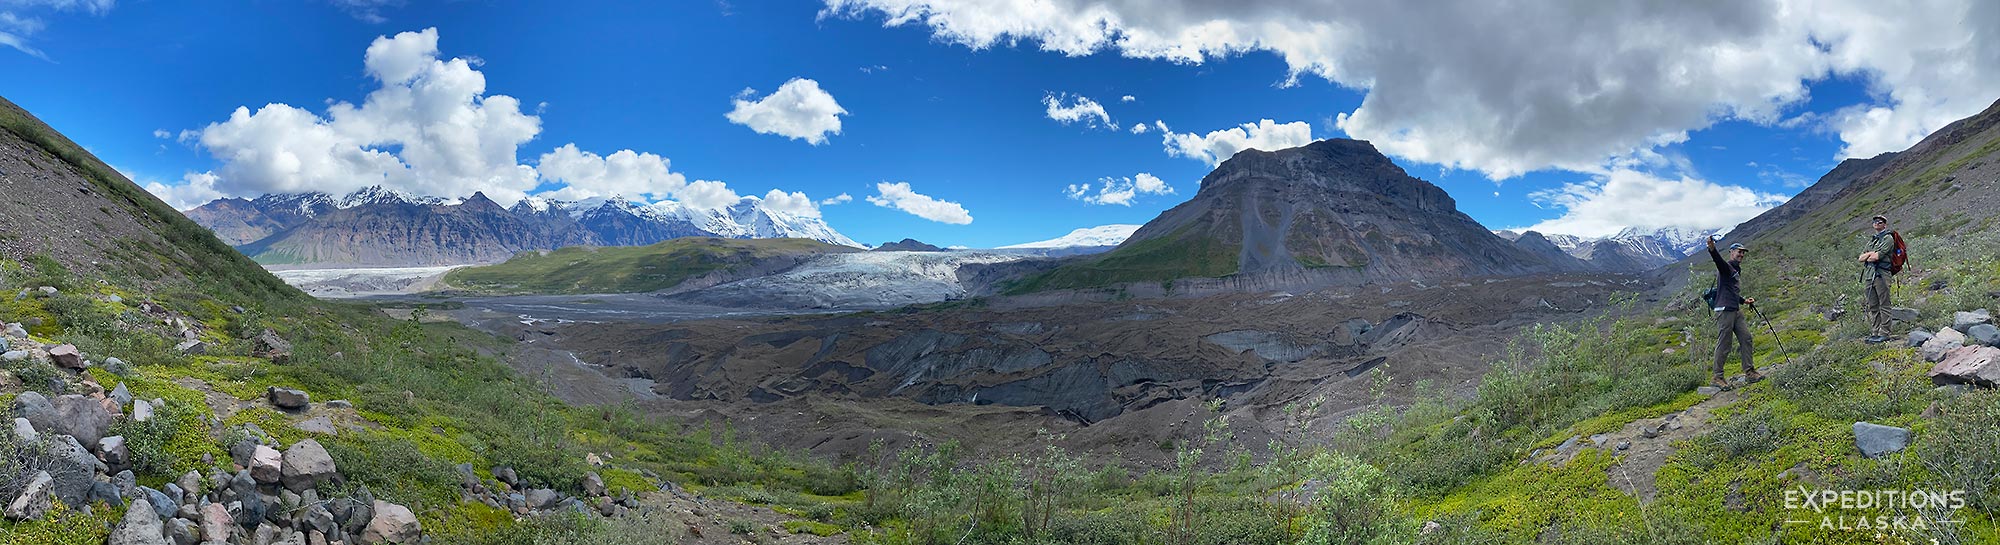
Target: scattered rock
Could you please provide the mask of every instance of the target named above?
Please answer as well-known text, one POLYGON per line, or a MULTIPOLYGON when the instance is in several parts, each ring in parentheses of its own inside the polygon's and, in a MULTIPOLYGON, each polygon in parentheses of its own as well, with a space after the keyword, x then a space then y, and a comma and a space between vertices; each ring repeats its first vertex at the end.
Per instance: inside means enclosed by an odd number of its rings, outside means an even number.
POLYGON ((606 494, 606 485, 596 472, 586 473, 583 483, 584 492, 591 496, 602 496, 606 494))
POLYGON ((108 467, 121 469, 129 466, 130 460, 130 454, 124 436, 110 436, 99 439, 97 452, 99 460, 103 461, 108 467))
POLYGON ((1992 324, 1979 324, 1971 327, 1966 333, 1970 340, 1974 343, 1989 346, 2000 344, 2000 328, 1992 324))
POLYGON ((274 387, 267 388, 267 396, 273 405, 285 410, 292 411, 304 410, 310 406, 310 395, 300 390, 274 387))
POLYGON ((167 545, 162 521, 147 498, 137 498, 127 511, 122 520, 112 531, 106 543, 108 545, 167 545))
POLYGON ((292 344, 277 335, 273 330, 265 329, 254 340, 253 355, 269 359, 274 363, 287 363, 291 356, 292 344))
POLYGON ((154 409, 151 403, 145 400, 134 400, 132 404, 132 411, 130 417, 134 422, 146 422, 151 420, 154 416, 154 409))
POLYGON ((1897 427, 1880 425, 1864 422, 1857 422, 1852 426, 1857 446, 1864 456, 1874 458, 1900 451, 1907 445, 1910 437, 1910 430, 1897 427))
POLYGON ((43 297, 58 295, 60 292, 57 288, 49 286, 43 286, 38 289, 43 297))
POLYGON ((360 543, 364 545, 373 545, 387 543, 405 543, 415 541, 421 534, 421 527, 415 516, 407 507, 377 500, 373 505, 373 516, 360 537, 360 543))
POLYGON ((1836 321, 1846 313, 1845 309, 1836 307, 1828 310, 1824 313, 1824 318, 1828 321, 1836 321))
POLYGON ((248 467, 250 477, 258 483, 269 484, 281 481, 283 457, 280 452, 268 446, 259 444, 255 447, 252 453, 248 467))
POLYGON ((219 503, 207 503, 200 508, 201 519, 199 527, 204 542, 228 542, 234 529, 235 524, 226 507, 219 503))
POLYGON ((116 375, 123 376, 129 375, 131 370, 128 364, 122 360, 115 357, 108 357, 100 364, 104 369, 116 375))
POLYGON ((1912 308, 1898 307, 1892 307, 1887 312, 1889 316, 1892 320, 1903 322, 1914 322, 1918 320, 1918 311, 1912 308))
MULTIPOLYGON (((54 413, 47 431, 51 433, 74 436, 79 443, 91 445, 97 444, 112 423, 112 415, 104 410, 103 405, 95 400, 78 394, 69 394, 56 397, 52 402, 54 413)), ((43 428, 37 425, 39 431, 43 428)))
POLYGON ((61 344, 49 349, 48 353, 53 363, 62 368, 80 371, 87 368, 80 353, 75 346, 68 344, 61 344))
POLYGON ((1979 309, 1972 311, 1954 312, 1953 317, 1953 323, 1952 328, 1962 333, 1969 333, 1970 328, 1976 325, 1993 323, 1990 313, 1984 309, 1979 309))
POLYGON ((124 383, 121 382, 107 395, 117 403, 119 407, 123 407, 131 405, 134 400, 132 395, 124 383))
POLYGON ((1907 346, 1913 348, 1920 347, 1935 336, 1929 332, 1921 329, 1915 329, 1910 332, 1907 338, 1907 346))
POLYGON ((28 359, 31 355, 29 352, 20 350, 10 350, 0 354, 0 359, 9 362, 19 362, 28 359))
POLYGON ((47 471, 40 471, 30 479, 22 491, 7 507, 5 514, 7 518, 17 521, 39 519, 51 506, 51 497, 53 489, 53 479, 47 471))
POLYGON ((1927 361, 1935 363, 1943 360, 1946 354, 1962 346, 1966 339, 1963 334, 1954 329, 1940 329, 1933 338, 1923 344, 1919 351, 1921 356, 1927 361))
POLYGON ((199 540, 198 529, 188 520, 177 518, 167 519, 165 525, 167 535, 174 545, 196 545, 199 540))
POLYGON ((207 349, 206 343, 197 339, 188 339, 176 345, 175 350, 180 353, 190 355, 198 355, 205 354, 207 349))
POLYGON ((1631 446, 1631 441, 1619 441, 1616 446, 1616 450, 1620 451, 1624 451, 1628 450, 1631 446))
POLYGON ((348 400, 333 400, 325 403, 326 407, 334 409, 352 409, 353 405, 348 400))
POLYGON ((1696 389, 1697 393, 1701 395, 1712 396, 1719 394, 1722 389, 1712 386, 1701 386, 1696 389))
POLYGON ((513 468, 505 466, 495 466, 491 471, 495 478, 501 482, 513 486, 519 486, 518 476, 513 468))
POLYGON ((101 503, 116 507, 125 506, 124 495, 120 493, 116 485, 107 482, 93 481, 86 495, 86 501, 88 505, 95 505, 101 503))
POLYGON ((138 487, 138 493, 133 495, 137 498, 144 498, 162 520, 174 518, 179 509, 179 499, 168 493, 148 487, 138 487))
POLYGON ((39 434, 27 419, 18 417, 13 419, 13 427, 12 432, 19 443, 24 444, 34 443, 39 440, 39 434))
POLYGON ((337 434, 337 429, 329 418, 324 416, 318 416, 295 423, 291 426, 295 429, 309 433, 324 435, 333 435, 337 434))
POLYGON ((1955 349, 1944 355, 1927 373, 1936 385, 1967 384, 1991 386, 2000 380, 2000 352, 2000 348, 1988 346, 1969 346, 1955 349))
POLYGON ((526 490, 526 496, 528 504, 531 508, 538 509, 545 509, 554 506, 562 499, 561 495, 550 489, 542 488, 526 490))
POLYGON ((1581 436, 1573 436, 1566 440, 1555 449, 1557 453, 1565 454, 1575 450, 1580 446, 1581 436))
POLYGON ((285 487, 292 491, 303 491, 312 489, 320 483, 330 481, 338 477, 336 466, 328 453, 320 443, 313 439, 304 439, 294 444, 284 452, 282 466, 281 479, 285 487))
POLYGON ((1928 285, 1928 289, 1931 291, 1939 291, 1944 289, 1949 286, 1949 282, 1946 279, 1933 279, 1928 285))

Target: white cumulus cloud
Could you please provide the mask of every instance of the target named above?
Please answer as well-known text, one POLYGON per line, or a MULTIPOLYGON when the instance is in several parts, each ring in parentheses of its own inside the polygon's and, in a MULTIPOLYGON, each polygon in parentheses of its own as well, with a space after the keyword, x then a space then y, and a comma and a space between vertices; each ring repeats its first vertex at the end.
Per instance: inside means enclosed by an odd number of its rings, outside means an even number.
POLYGON ((1245 149, 1254 149, 1270 151, 1306 145, 1313 141, 1310 124, 1302 121, 1279 124, 1267 118, 1257 122, 1201 134, 1172 132, 1164 122, 1155 122, 1162 134, 1165 151, 1170 155, 1200 160, 1213 164, 1219 164, 1245 149))
POLYGON ((936 38, 976 49, 1024 43, 1072 57, 1108 50, 1130 57, 1196 64, 1253 52, 1271 53, 1287 64, 1287 78, 1317 77, 1366 94, 1360 106, 1336 118, 1339 129, 1400 158, 1479 171, 1496 180, 1547 168, 1602 172, 1605 159, 1660 145, 1660 136, 1695 131, 1727 119, 1775 124, 1808 97, 1806 84, 1838 75, 1868 81, 1870 98, 1834 117, 1829 125, 1846 144, 1843 155, 1864 156, 1905 147, 1951 120, 1978 113, 2000 90, 2000 3, 1978 0, 1919 0, 1911 3, 1862 0, 1761 0, 1653 3, 1540 0, 1488 3, 1275 1, 1244 4, 1203 0, 826 0, 822 17, 880 18, 886 26, 926 26, 936 38))
POLYGON ((820 201, 820 205, 825 206, 844 204, 852 201, 854 199, 850 194, 844 193, 820 201))
POLYGON ((540 156, 536 169, 543 178, 567 184, 562 188, 542 193, 542 197, 566 200, 580 200, 595 197, 619 196, 652 200, 669 198, 687 188, 685 176, 670 170, 670 160, 652 153, 639 153, 632 150, 620 150, 607 157, 579 149, 573 144, 567 144, 540 156))
POLYGON ((955 202, 940 200, 927 195, 916 193, 908 182, 881 182, 876 184, 878 195, 866 197, 869 202, 879 206, 898 209, 925 219, 937 222, 962 225, 971 223, 974 219, 963 206, 955 202))
POLYGON ((733 101, 734 109, 725 115, 730 122, 748 127, 760 134, 772 134, 803 140, 813 145, 825 144, 828 135, 841 133, 842 122, 839 116, 848 114, 829 93, 821 89, 815 80, 795 78, 781 85, 777 91, 760 99, 750 100, 756 96, 755 89, 746 89, 733 101))
POLYGON ((1087 97, 1063 93, 1045 95, 1042 101, 1046 108, 1046 116, 1065 125, 1080 122, 1087 126, 1117 129, 1118 125, 1099 103, 1087 97))
POLYGON ((367 74, 380 85, 361 105, 334 101, 323 116, 291 105, 275 103, 258 108, 238 107, 227 119, 184 134, 222 162, 216 187, 227 194, 242 195, 306 191, 346 192, 372 185, 429 195, 466 195, 479 190, 503 204, 517 200, 539 184, 534 168, 518 163, 516 149, 540 133, 540 118, 521 112, 520 101, 507 95, 487 95, 485 77, 465 58, 441 59, 435 28, 378 38, 368 47, 364 60, 367 74))
MULTIPOLYGON (((175 185, 167 185, 158 181, 147 181, 144 186, 146 190, 176 209, 185 211, 227 196, 216 188, 217 177, 212 173, 186 173, 180 183, 175 185)), ((138 180, 133 174, 127 173, 128 179, 138 180)))
POLYGON ((1148 131, 1149 127, 1147 124, 1141 123, 1134 123, 1129 129, 1132 134, 1143 134, 1148 131))
POLYGON ((1563 210, 1560 216, 1521 229, 1590 237, 1609 236, 1627 227, 1646 229, 1677 227, 1707 230, 1732 227, 1784 202, 1786 198, 1780 195, 1757 192, 1746 187, 1723 185, 1692 177, 1664 178, 1634 170, 1615 169, 1589 180, 1531 193, 1530 197, 1539 205, 1563 210))
POLYGON ((802 192, 786 192, 774 188, 761 198, 764 205, 772 209, 804 217, 817 218, 821 215, 817 202, 802 192))
POLYGON ((1130 206, 1133 199, 1142 194, 1172 194, 1175 190, 1162 180, 1149 173, 1140 173, 1132 177, 1119 178, 1113 177, 1100 178, 1094 187, 1091 183, 1069 185, 1064 192, 1068 198, 1093 204, 1130 206))

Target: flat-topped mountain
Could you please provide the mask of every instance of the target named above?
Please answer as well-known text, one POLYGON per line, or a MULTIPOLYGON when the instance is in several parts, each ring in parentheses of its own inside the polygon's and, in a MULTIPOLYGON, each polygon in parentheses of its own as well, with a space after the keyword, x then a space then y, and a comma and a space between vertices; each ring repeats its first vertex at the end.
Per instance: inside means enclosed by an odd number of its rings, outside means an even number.
POLYGON ((1441 188, 1411 176, 1363 140, 1331 139, 1279 151, 1246 150, 1224 162, 1202 180, 1198 194, 1145 224, 1115 250, 1020 282, 1014 291, 1107 286, 1130 282, 1159 282, 1198 277, 1295 278, 1314 283, 1359 283, 1431 278, 1516 275, 1585 269, 1576 259, 1528 251, 1496 235, 1456 208, 1455 201, 1441 188))

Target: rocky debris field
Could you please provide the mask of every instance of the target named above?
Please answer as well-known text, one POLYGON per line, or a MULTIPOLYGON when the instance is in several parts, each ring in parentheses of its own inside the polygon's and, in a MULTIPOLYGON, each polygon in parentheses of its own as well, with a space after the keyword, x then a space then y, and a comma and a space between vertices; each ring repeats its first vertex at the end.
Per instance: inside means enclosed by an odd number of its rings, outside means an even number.
MULTIPOLYGON (((410 507, 375 497, 366 486, 348 484, 333 456, 315 437, 330 437, 350 429, 377 427, 345 400, 315 401, 309 391, 273 386, 257 399, 243 400, 218 391, 199 379, 184 377, 173 382, 206 395, 200 403, 143 397, 119 378, 134 376, 135 369, 114 355, 90 353, 29 334, 31 323, 0 323, 0 470, 0 516, 14 524, 31 524, 65 513, 91 514, 109 508, 109 545, 276 544, 290 545, 428 543, 427 531, 410 507), (222 457, 205 453, 198 469, 179 475, 146 475, 146 462, 119 431, 145 433, 169 414, 190 413, 202 439, 222 444, 222 457), (305 438, 283 442, 254 423, 226 426, 229 417, 252 409, 282 413, 305 438)), ((469 464, 459 464, 462 501, 476 502, 522 517, 575 513, 595 518, 666 517, 683 521, 688 531, 727 535, 731 523, 709 513, 738 505, 712 505, 677 489, 642 491, 609 489, 599 471, 612 467, 594 453, 584 461, 592 467, 578 496, 528 484, 509 467, 491 467, 486 479, 469 464), (676 502, 704 504, 706 510, 675 509, 676 502)), ((97 302, 129 306, 162 324, 157 333, 183 342, 175 350, 198 354, 207 338, 201 326, 153 301, 129 303, 116 296, 99 296, 97 302)), ((292 345, 267 329, 246 342, 253 354, 277 366, 290 360, 292 345)), ((25 290, 21 297, 53 297, 56 289, 25 290)), ((766 510, 760 518, 786 518, 766 510)))
MULTIPOLYGON (((540 351, 563 349, 615 381, 651 381, 647 395, 623 395, 619 384, 589 385, 565 378, 570 394, 609 393, 655 412, 695 422, 731 422, 750 430, 774 430, 761 440, 839 458, 862 455, 875 439, 893 446, 949 440, 1005 451, 1008 444, 995 438, 1031 436, 1038 427, 1069 431, 1070 447, 1143 464, 1165 461, 1156 445, 1199 432, 1202 406, 1219 399, 1241 443, 1261 448, 1282 429, 1305 426, 1327 431, 1350 412, 1381 401, 1378 394, 1407 399, 1422 380, 1431 388, 1468 389, 1519 328, 1603 310, 1617 293, 1643 290, 1644 282, 1621 275, 1466 280, 1435 285, 1415 282, 1313 291, 1039 305, 1001 300, 984 305, 822 316, 701 320, 665 324, 512 322, 491 319, 482 324, 540 351), (1303 423, 1291 421, 1283 407, 1318 398, 1325 414, 1303 423), (1389 376, 1387 392, 1370 391, 1376 372, 1389 376)), ((575 379, 563 360, 542 355, 511 363, 526 374, 553 373, 575 379)), ((607 403, 571 396, 572 403, 607 403)))

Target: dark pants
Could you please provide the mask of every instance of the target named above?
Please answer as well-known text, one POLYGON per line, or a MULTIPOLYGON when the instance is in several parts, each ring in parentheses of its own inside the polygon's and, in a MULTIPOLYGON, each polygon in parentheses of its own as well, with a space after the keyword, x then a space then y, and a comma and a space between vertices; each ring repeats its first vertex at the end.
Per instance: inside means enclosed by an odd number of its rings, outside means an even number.
POLYGON ((1871 328, 1871 335, 1885 337, 1889 335, 1890 329, 1890 320, 1888 310, 1891 304, 1890 299, 1890 279, 1884 275, 1875 275, 1866 283, 1864 309, 1871 328))
POLYGON ((1748 321, 1741 310, 1725 310, 1716 313, 1716 321, 1718 332, 1718 339, 1714 359, 1713 372, 1716 377, 1722 377, 1724 373, 1724 364, 1728 355, 1733 336, 1736 342, 1743 369, 1746 373, 1754 370, 1752 336, 1748 321))

